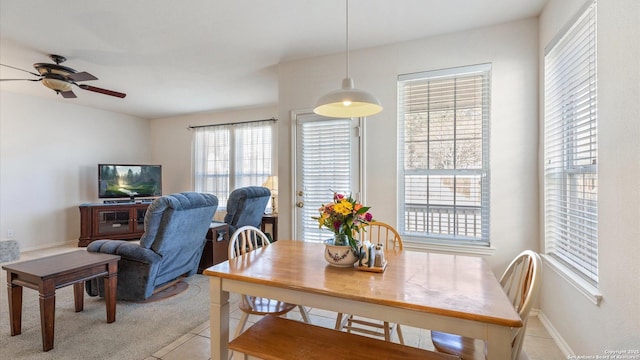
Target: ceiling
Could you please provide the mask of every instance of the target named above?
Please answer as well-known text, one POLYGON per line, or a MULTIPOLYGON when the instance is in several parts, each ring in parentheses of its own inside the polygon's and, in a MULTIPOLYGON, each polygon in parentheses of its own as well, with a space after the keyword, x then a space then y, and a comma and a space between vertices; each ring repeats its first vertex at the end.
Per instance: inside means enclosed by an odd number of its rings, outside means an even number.
MULTIPOLYGON (((345 0, 192 0, 184 2, 172 0, 119 0, 97 1, 61 0, 1 0, 0 5, 0 63, 32 71, 34 62, 50 62, 48 54, 64 55, 68 59, 63 65, 81 71, 87 71, 100 79, 85 84, 126 93, 128 97, 121 99, 75 88, 77 99, 65 99, 40 84, 26 81, 0 81, 0 90, 27 94, 152 119, 206 111, 226 110, 276 104, 278 95, 276 65, 286 61, 345 52, 345 0)), ((349 37, 351 50, 372 47, 516 20, 538 15, 548 0, 350 0, 349 37)), ((30 74, 0 66, 0 78, 30 78, 30 74)))

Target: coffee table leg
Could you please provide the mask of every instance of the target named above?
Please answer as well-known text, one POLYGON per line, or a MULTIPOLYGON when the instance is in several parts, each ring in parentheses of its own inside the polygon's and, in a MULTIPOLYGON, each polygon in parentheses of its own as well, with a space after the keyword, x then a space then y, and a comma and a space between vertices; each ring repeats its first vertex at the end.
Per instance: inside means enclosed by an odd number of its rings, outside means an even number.
POLYGON ((73 284, 74 288, 74 298, 75 312, 79 312, 83 311, 84 299, 84 281, 80 281, 82 282, 75 283, 73 284))
POLYGON ((45 281, 41 286, 39 300, 40 304, 41 326, 43 347, 43 351, 50 351, 54 346, 55 310, 55 283, 52 281, 45 281))
POLYGON ((106 301, 107 323, 115 322, 116 318, 116 311, 117 277, 117 262, 113 262, 108 264, 108 275, 104 276, 105 299, 106 301))
POLYGON ((21 325, 22 305, 22 301, 23 287, 11 283, 11 275, 8 271, 7 276, 7 288, 8 292, 9 312, 9 316, 11 331, 11 336, 13 336, 21 334, 21 325))

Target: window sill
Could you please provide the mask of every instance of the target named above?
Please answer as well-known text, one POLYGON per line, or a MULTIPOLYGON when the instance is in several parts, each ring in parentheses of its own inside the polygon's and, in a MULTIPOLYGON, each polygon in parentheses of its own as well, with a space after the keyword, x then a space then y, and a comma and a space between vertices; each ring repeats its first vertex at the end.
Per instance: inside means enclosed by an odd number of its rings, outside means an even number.
POLYGON ((406 250, 429 251, 445 253, 486 256, 489 255, 493 255, 496 249, 490 246, 472 245, 439 244, 427 243, 422 241, 414 240, 406 237, 403 241, 403 246, 406 250))
POLYGON ((571 271, 564 265, 552 257, 542 253, 541 256, 547 265, 562 278, 574 287, 578 292, 584 296, 598 307, 603 297, 602 293, 595 287, 571 271))

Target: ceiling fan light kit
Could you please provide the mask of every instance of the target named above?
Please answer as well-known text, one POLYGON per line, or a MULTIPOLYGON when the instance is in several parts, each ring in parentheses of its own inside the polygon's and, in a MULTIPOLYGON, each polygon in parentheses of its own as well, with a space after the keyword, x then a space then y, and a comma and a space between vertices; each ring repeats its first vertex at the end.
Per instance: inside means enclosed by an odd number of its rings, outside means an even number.
POLYGON ((321 97, 317 102, 316 106, 313 111, 319 115, 330 117, 365 117, 379 113, 383 109, 379 101, 375 96, 368 92, 354 87, 354 82, 349 76, 349 51, 348 20, 348 0, 346 0, 346 78, 343 79, 341 88, 333 91, 321 97))
POLYGON ((126 94, 114 91, 76 83, 82 81, 98 80, 98 78, 87 72, 78 72, 71 68, 59 65, 67 59, 62 56, 53 54, 49 56, 56 64, 44 63, 36 63, 32 66, 38 71, 38 74, 12 66, 2 64, 1 65, 28 73, 40 77, 37 79, 0 79, 2 81, 13 81, 17 80, 36 81, 41 81, 44 86, 54 91, 58 94, 65 98, 77 98, 71 89, 72 85, 75 85, 82 89, 121 98, 125 98, 126 94))
POLYGON ((48 78, 43 78, 42 81, 43 85, 55 91, 59 91, 63 92, 70 91, 71 87, 71 84, 63 79, 60 79, 52 77, 46 77, 48 78))

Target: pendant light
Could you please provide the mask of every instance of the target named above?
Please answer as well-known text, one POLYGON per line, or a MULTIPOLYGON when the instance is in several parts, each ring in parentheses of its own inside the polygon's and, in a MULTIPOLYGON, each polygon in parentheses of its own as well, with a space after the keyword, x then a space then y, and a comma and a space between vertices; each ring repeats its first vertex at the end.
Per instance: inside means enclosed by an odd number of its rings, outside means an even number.
POLYGON ((380 102, 375 96, 361 89, 354 88, 354 82, 349 76, 349 9, 348 0, 346 0, 346 77, 342 82, 342 88, 328 93, 319 99, 313 111, 319 115, 330 117, 350 118, 351 117, 363 117, 379 113, 382 109, 380 102))

